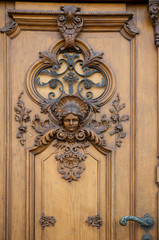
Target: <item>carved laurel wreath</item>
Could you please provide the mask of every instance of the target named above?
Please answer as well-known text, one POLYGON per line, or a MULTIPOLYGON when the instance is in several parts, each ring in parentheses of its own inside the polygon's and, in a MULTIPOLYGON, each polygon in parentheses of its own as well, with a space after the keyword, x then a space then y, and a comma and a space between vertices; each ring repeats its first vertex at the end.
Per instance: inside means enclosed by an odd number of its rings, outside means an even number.
MULTIPOLYGON (((56 156, 58 172, 63 176, 61 177, 69 182, 73 180, 78 180, 85 169, 84 162, 86 158, 85 149, 91 144, 99 151, 104 154, 107 154, 108 148, 104 139, 103 133, 114 126, 109 135, 116 135, 116 146, 121 147, 122 139, 126 137, 126 132, 124 132, 122 123, 129 120, 128 115, 120 116, 120 112, 125 106, 125 104, 120 104, 119 94, 113 102, 110 110, 111 114, 110 120, 104 114, 99 122, 93 118, 93 114, 100 112, 100 107, 107 103, 113 96, 115 87, 115 83, 112 71, 102 60, 103 53, 94 52, 88 45, 76 37, 81 30, 83 25, 83 18, 77 14, 81 9, 70 6, 63 6, 57 20, 57 24, 62 35, 63 39, 59 41, 50 48, 48 52, 39 52, 39 58, 29 70, 27 75, 26 86, 29 95, 36 103, 40 105, 43 113, 47 113, 49 118, 45 121, 41 121, 39 116, 35 115, 32 126, 38 134, 35 140, 35 148, 45 149, 52 143, 55 148, 59 151, 56 156), (96 81, 96 75, 100 76, 99 82, 96 81)), ((19 109, 15 108, 16 114, 16 121, 21 118, 19 131, 25 123, 30 120, 29 114, 31 110, 25 110, 24 104, 21 104, 22 110, 18 102, 19 109)), ((23 130, 18 137, 23 136, 23 130)), ((28 128, 25 125, 25 133, 28 128)), ((23 144, 24 146, 24 139, 22 139, 23 144)))

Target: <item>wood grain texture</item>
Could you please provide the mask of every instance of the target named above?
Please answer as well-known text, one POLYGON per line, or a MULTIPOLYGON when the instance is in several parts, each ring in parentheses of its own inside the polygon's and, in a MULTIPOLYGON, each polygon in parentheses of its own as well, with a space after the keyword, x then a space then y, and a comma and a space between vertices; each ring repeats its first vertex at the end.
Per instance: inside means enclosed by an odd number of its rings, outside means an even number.
MULTIPOLYGON (((0 239, 13 240, 28 240, 51 239, 55 237, 60 240, 65 238, 73 240, 90 239, 121 240, 126 239, 133 240, 140 239, 144 233, 136 223, 130 223, 123 228, 119 223, 119 219, 125 215, 133 215, 141 217, 148 212, 154 219, 156 223, 150 233, 155 240, 159 238, 158 216, 159 200, 155 200, 158 195, 158 188, 156 183, 157 149, 157 54, 154 44, 153 28, 147 12, 147 5, 134 5, 137 25, 141 33, 129 41, 122 37, 116 28, 105 29, 101 31, 93 30, 93 21, 90 31, 83 31, 79 36, 83 41, 87 41, 95 51, 104 52, 103 61, 112 68, 116 79, 116 89, 126 106, 122 111, 130 116, 130 121, 123 126, 127 134, 120 148, 115 147, 115 136, 110 137, 109 132, 105 133, 106 144, 111 147, 111 152, 105 157, 92 146, 87 151, 86 168, 78 182, 67 183, 57 171, 57 163, 55 156, 54 149, 51 145, 42 152, 33 147, 36 134, 29 123, 25 138, 26 142, 23 149, 16 138, 18 124, 14 119, 14 109, 16 105, 18 96, 25 87, 26 74, 29 68, 38 58, 39 51, 44 52, 56 41, 61 37, 57 31, 48 31, 44 28, 39 31, 28 31, 30 25, 26 23, 25 28, 17 38, 11 40, 6 36, 0 33, 0 49, 2 53, 0 60, 4 70, 0 72, 0 78, 6 81, 0 81, 1 86, 0 105, 2 110, 0 130, 3 144, 1 144, 1 153, 2 168, 0 168, 0 185, 2 201, 0 202, 1 220, 0 239), (48 227, 42 230, 39 222, 42 212, 47 216, 54 216, 57 221, 54 227, 48 227), (97 214, 102 218, 103 224, 100 229, 93 228, 85 223, 86 219, 97 214), (5 187, 5 211, 3 201, 4 187, 5 187), (6 218, 4 223, 4 213, 6 218)), ((31 118, 37 113, 44 122, 47 116, 41 113, 38 105, 25 93, 23 98, 27 108, 32 109, 31 118)), ((104 114, 111 115, 109 111, 113 99, 101 108, 101 113, 96 115, 97 120, 104 114)), ((23 6, 29 10, 34 9, 35 5, 31 2, 25 3, 17 1, 15 7, 23 6)), ((45 2, 38 4, 40 8, 50 9, 50 5, 45 2)), ((126 12, 125 3, 118 8, 126 12)), ((56 3, 54 11, 58 10, 61 3, 56 3)), ((4 21, 4 5, 0 10, 4 21)), ((109 10, 119 7, 109 4, 109 10)), ((85 4, 84 12, 87 10, 87 4, 85 4)), ((39 21, 47 20, 46 16, 39 21)), ((28 16, 22 14, 21 19, 28 16)))

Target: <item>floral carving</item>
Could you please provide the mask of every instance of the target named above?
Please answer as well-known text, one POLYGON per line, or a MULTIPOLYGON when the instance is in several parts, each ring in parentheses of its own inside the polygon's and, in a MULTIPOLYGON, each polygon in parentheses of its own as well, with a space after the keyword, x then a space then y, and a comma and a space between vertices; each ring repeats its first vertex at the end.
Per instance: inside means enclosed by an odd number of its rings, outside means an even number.
POLYGON ((111 122, 115 125, 114 130, 110 132, 110 134, 111 136, 115 134, 117 134, 116 145, 116 146, 120 147, 122 143, 122 139, 126 137, 126 132, 124 132, 122 122, 125 122, 129 120, 129 116, 127 115, 120 116, 120 112, 124 107, 125 109, 125 103, 121 104, 120 103, 120 99, 119 94, 117 94, 117 98, 113 101, 112 106, 113 104, 113 108, 109 109, 109 110, 111 113, 111 122))
POLYGON ((43 230, 46 226, 54 226, 56 222, 56 219, 52 216, 45 216, 43 212, 42 215, 39 222, 40 222, 40 223, 42 227, 43 230))
POLYGON ((102 220, 99 214, 95 215, 97 216, 91 216, 90 218, 90 215, 86 221, 85 221, 89 226, 96 227, 99 229, 102 225, 102 220))
POLYGON ((15 117, 15 121, 17 121, 20 125, 18 129, 17 138, 21 139, 20 140, 20 144, 24 146, 25 141, 24 136, 24 135, 27 131, 27 127, 25 123, 29 122, 30 120, 30 115, 29 115, 31 111, 31 110, 26 108, 24 103, 21 99, 24 92, 22 92, 19 96, 18 98, 17 107, 14 108, 15 112, 16 112, 15 117))
POLYGON ((77 15, 80 10, 80 8, 72 6, 63 6, 60 8, 62 12, 63 13, 59 16, 57 21, 58 27, 63 36, 65 40, 65 45, 62 49, 62 50, 71 49, 78 50, 80 49, 76 46, 75 45, 75 40, 77 35, 81 30, 83 26, 83 18, 77 15))

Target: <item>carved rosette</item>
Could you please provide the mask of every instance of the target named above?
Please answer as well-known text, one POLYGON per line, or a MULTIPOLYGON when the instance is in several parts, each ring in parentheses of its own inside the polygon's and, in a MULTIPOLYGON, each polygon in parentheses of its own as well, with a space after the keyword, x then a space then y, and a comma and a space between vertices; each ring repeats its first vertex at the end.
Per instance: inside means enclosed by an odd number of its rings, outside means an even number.
POLYGON ((90 215, 86 221, 85 222, 89 225, 87 226, 97 227, 99 229, 102 225, 102 220, 99 214, 95 215, 97 216, 91 216, 90 218, 90 215))
POLYGON ((159 44, 159 2, 156 0, 149 0, 149 13, 152 20, 152 21, 154 28, 155 43, 158 48, 159 44))

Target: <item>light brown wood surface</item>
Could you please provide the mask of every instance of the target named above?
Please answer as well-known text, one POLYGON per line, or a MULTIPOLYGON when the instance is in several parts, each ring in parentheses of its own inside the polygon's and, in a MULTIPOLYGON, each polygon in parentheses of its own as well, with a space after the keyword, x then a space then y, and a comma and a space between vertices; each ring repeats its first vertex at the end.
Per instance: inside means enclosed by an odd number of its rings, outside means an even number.
MULTIPOLYGON (((24 91, 23 100, 27 108, 32 110, 30 114, 32 120, 37 113, 44 121, 48 117, 40 112, 40 108, 30 97, 27 93, 25 83, 27 73, 30 67, 38 58, 39 52, 47 51, 51 45, 62 37, 56 29, 45 30, 41 23, 46 24, 48 15, 34 16, 40 23, 37 30, 34 24, 29 24, 30 15, 21 12, 21 16, 12 14, 18 22, 22 32, 13 39, 4 33, 0 33, 0 105, 1 109, 0 126, 1 139, 0 152, 0 240, 81 240, 140 240, 145 232, 137 223, 130 222, 124 227, 119 224, 120 217, 129 215, 142 217, 148 212, 156 223, 150 232, 154 240, 159 239, 158 218, 159 204, 156 168, 158 164, 157 153, 157 50, 154 44, 154 30, 147 9, 147 5, 111 4, 83 4, 78 3, 69 5, 79 6, 85 12, 107 12, 120 14, 126 11, 133 12, 135 21, 140 33, 130 40, 125 39, 120 32, 122 26, 119 20, 114 19, 116 25, 109 26, 109 20, 105 20, 104 28, 94 27, 92 22, 89 30, 86 25, 78 37, 88 43, 95 52, 103 52, 103 62, 112 69, 116 84, 116 90, 110 101, 101 108, 101 112, 95 115, 98 121, 104 113, 110 118, 111 114, 109 110, 112 106, 112 102, 119 93, 122 102, 126 105, 121 114, 129 114, 129 122, 122 123, 127 134, 120 148, 115 146, 115 136, 110 136, 109 131, 105 133, 106 144, 110 150, 105 157, 91 145, 87 150, 87 158, 85 162, 86 168, 79 179, 70 183, 63 179, 57 170, 57 163, 54 153, 55 149, 51 145, 43 151, 35 152, 33 147, 36 134, 32 127, 32 122, 28 122, 28 131, 25 136, 26 141, 24 146, 21 146, 16 136, 19 126, 15 119, 15 113, 14 108, 17 104, 18 96, 24 91), (54 216, 56 220, 55 227, 47 227, 43 230, 39 222, 42 212, 47 216, 54 216), (86 221, 89 216, 93 216, 99 213, 103 221, 103 226, 99 229, 87 225, 86 221)), ((16 2, 11 4, 0 1, 0 28, 9 20, 7 9, 26 10, 58 10, 63 3, 50 3, 16 2)), ((120 16, 122 22, 126 18, 120 16)), ((89 17, 84 21, 89 21, 89 17)))

